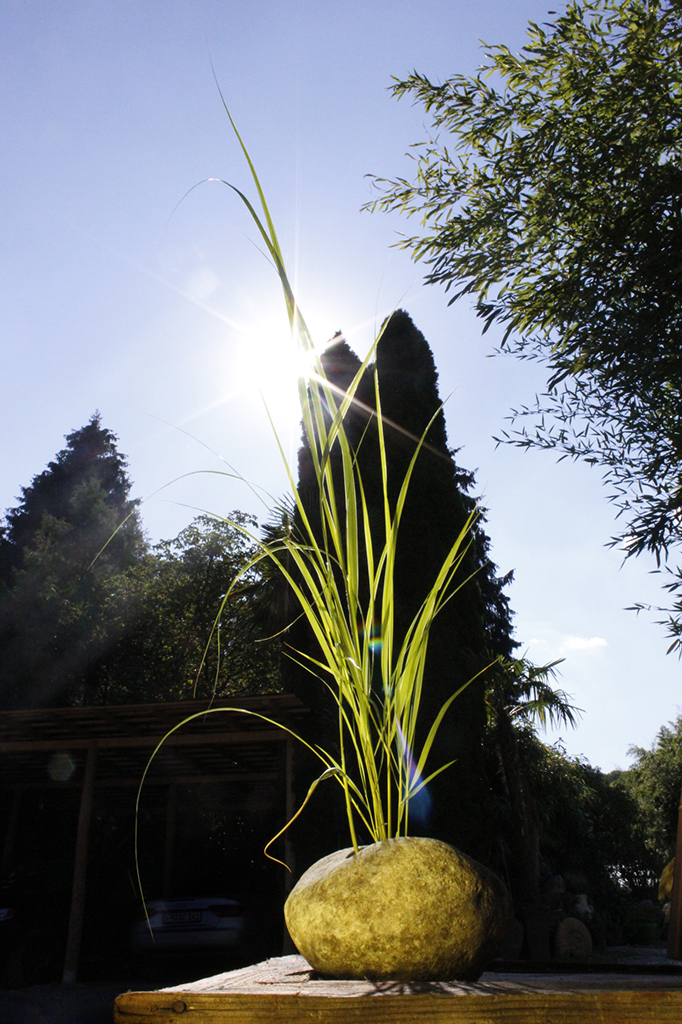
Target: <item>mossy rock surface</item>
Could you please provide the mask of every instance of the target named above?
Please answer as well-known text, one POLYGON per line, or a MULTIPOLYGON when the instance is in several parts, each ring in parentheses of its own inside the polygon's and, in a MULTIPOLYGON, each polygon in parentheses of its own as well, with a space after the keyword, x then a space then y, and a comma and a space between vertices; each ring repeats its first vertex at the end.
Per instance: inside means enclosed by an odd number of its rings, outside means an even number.
POLYGON ((512 921, 511 900, 504 884, 487 868, 445 843, 426 838, 410 837, 390 840, 361 848, 356 856, 351 848, 338 851, 310 866, 291 892, 285 906, 286 923, 295 946, 317 972, 331 977, 409 980, 475 980, 498 949, 512 921))

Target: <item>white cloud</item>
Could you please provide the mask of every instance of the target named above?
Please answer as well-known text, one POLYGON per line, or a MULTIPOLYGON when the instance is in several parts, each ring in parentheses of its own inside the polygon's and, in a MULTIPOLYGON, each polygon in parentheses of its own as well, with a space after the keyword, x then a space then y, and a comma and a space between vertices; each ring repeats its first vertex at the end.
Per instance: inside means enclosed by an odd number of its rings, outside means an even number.
POLYGON ((588 638, 573 636, 568 636, 562 641, 561 648, 562 652, 571 651, 578 651, 604 647, 608 646, 607 640, 600 637, 594 637, 588 638))

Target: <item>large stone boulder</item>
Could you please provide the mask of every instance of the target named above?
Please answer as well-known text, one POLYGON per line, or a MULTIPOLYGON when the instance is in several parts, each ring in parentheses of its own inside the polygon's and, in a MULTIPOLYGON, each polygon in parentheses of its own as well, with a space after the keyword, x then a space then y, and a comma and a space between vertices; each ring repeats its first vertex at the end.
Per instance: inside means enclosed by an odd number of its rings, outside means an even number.
POLYGON ((504 884, 487 868, 445 843, 425 838, 397 838, 361 848, 356 856, 351 847, 321 859, 305 872, 287 899, 284 916, 293 942, 314 969, 322 974, 342 978, 417 980, 475 980, 498 950, 512 921, 511 900, 504 884))
POLYGON ((658 892, 658 900, 661 902, 668 902, 672 900, 672 896, 674 876, 675 858, 673 857, 671 861, 666 865, 660 878, 658 892))

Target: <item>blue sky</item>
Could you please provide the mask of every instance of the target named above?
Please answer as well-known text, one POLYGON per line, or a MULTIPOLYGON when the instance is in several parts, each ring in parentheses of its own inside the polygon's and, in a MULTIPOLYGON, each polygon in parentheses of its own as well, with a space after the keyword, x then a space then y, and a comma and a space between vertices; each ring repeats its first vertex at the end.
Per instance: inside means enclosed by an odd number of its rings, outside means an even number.
POLYGON ((292 454, 298 437, 281 299, 274 274, 256 247, 254 231, 231 191, 216 182, 204 184, 175 206, 195 183, 216 176, 249 188, 248 175, 215 89, 209 58, 263 180, 305 315, 321 343, 340 328, 361 353, 369 346, 375 326, 396 304, 407 309, 434 349, 451 438, 463 466, 477 470, 477 486, 489 510, 489 531, 499 569, 517 573, 510 594, 519 639, 536 662, 566 657, 559 682, 586 712, 577 731, 560 731, 570 753, 583 753, 605 770, 626 765, 629 744, 650 745, 659 727, 678 713, 681 666, 668 656, 662 628, 623 609, 635 601, 660 600, 658 584, 645 560, 620 568, 621 556, 604 546, 616 528, 597 470, 554 461, 551 455, 496 448, 491 436, 503 429, 510 408, 531 400, 545 380, 537 367, 490 356, 495 339, 482 333, 466 301, 449 308, 443 291, 422 286, 420 268, 392 244, 412 226, 399 218, 359 212, 371 195, 367 174, 410 175, 409 145, 426 137, 424 114, 388 93, 391 78, 417 69, 435 80, 476 70, 483 57, 479 39, 521 48, 528 20, 546 21, 548 0, 383 2, 99 0, 5 0, 0 13, 1 146, 0 330, 2 361, 0 510, 14 505, 19 492, 62 446, 64 434, 85 424, 96 408, 120 440, 151 539, 172 537, 201 509, 266 511, 249 489, 215 473, 226 468, 223 459, 275 496, 287 486, 258 392, 263 391, 292 454))

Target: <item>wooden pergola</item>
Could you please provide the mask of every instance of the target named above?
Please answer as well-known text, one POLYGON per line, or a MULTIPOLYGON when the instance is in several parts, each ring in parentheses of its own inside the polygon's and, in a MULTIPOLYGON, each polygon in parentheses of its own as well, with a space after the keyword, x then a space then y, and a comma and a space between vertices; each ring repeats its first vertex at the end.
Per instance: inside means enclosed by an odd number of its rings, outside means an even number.
MULTIPOLYGON (((118 705, 0 712, 0 786, 12 792, 11 807, 6 828, 1 864, 3 877, 11 867, 23 794, 30 789, 75 788, 80 790, 72 889, 63 978, 65 985, 76 982, 83 926, 90 824, 95 787, 138 787, 148 759, 160 740, 186 717, 199 712, 203 714, 171 735, 154 759, 144 785, 168 787, 164 860, 165 889, 172 872, 175 825, 175 794, 177 786, 219 783, 253 783, 270 788, 280 786, 284 790, 283 823, 294 814, 292 785, 293 741, 287 732, 255 715, 260 715, 298 731, 308 709, 294 696, 285 694, 212 702, 208 700, 128 705, 118 705), (206 712, 217 707, 228 709, 222 713, 206 712), (254 713, 244 715, 233 708, 254 713)), ((285 836, 285 861, 293 871, 293 851, 285 836)))

